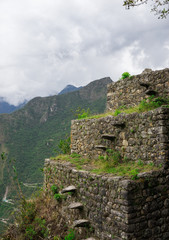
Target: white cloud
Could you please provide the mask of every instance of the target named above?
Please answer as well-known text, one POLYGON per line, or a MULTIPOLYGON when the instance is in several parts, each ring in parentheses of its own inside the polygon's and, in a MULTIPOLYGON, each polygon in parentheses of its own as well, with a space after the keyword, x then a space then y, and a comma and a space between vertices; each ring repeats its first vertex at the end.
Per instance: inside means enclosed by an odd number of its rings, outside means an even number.
POLYGON ((163 68, 167 67, 169 60, 168 42, 169 30, 168 25, 169 19, 159 20, 149 12, 148 6, 143 6, 126 11, 122 5, 122 1, 116 0, 68 0, 35 0, 0 0, 0 50, 1 54, 0 61, 0 79, 1 89, 0 96, 4 97, 9 103, 17 104, 25 99, 30 99, 36 96, 44 96, 56 93, 68 84, 74 84, 78 86, 84 85, 98 78, 109 76, 115 81, 119 78, 124 71, 128 71, 132 74, 140 73, 145 68, 150 67, 154 69, 163 68))

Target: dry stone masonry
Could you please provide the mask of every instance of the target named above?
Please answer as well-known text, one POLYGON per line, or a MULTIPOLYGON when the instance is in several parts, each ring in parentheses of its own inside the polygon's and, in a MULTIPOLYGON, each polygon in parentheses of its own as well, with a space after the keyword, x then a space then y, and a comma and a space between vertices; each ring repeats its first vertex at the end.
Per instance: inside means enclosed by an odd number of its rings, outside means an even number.
POLYGON ((152 95, 159 96, 168 96, 169 94, 169 68, 165 68, 167 69, 157 71, 147 70, 143 71, 143 73, 126 79, 120 80, 114 83, 108 84, 107 97, 107 111, 115 110, 121 106, 132 106, 136 105, 142 100, 152 95))
MULTIPOLYGON (((115 117, 109 116, 98 119, 73 120, 71 127, 71 152, 80 154, 90 158, 96 158, 100 155, 104 155, 107 149, 111 149, 120 152, 121 157, 134 161, 142 160, 145 164, 151 162, 162 167, 160 170, 147 173, 142 173, 138 174, 138 179, 132 180, 126 177, 113 176, 110 174, 103 175, 93 174, 87 171, 81 171, 74 168, 70 163, 51 160, 47 159, 45 162, 45 177, 44 186, 47 192, 52 184, 59 186, 61 193, 67 194, 67 198, 59 205, 58 209, 67 220, 67 225, 77 228, 86 235, 86 239, 113 240, 169 240, 169 109, 166 105, 159 108, 145 113, 121 114, 115 117)), ((154 71, 146 69, 142 74, 126 79, 108 85, 107 104, 107 110, 111 111, 123 105, 130 106, 136 105, 142 100, 152 95, 165 97, 169 95, 169 69, 154 71)))
MULTIPOLYGON (((51 185, 56 184, 61 189, 65 186, 73 185, 77 187, 75 194, 69 195, 67 199, 62 202, 55 211, 61 211, 63 218, 64 216, 67 220, 68 227, 78 223, 77 220, 85 219, 85 223, 91 223, 91 227, 95 230, 94 234, 101 240, 115 240, 119 239, 132 240, 168 240, 169 238, 169 170, 151 172, 151 173, 139 173, 139 179, 134 181, 123 177, 111 176, 105 176, 93 174, 86 171, 75 170, 71 165, 72 164, 46 160, 45 165, 45 188, 49 190, 51 185), (76 204, 74 203, 79 203, 80 208, 74 208, 76 204)), ((86 231, 86 235, 91 236, 90 228, 86 231)))
POLYGON ((127 115, 121 114, 115 117, 111 116, 106 117, 98 119, 93 119, 73 120, 71 127, 71 151, 80 154, 84 155, 91 158, 98 158, 99 155, 103 155, 107 152, 105 150, 109 148, 120 152, 121 156, 125 157, 128 159, 135 161, 140 159, 145 162, 153 162, 159 165, 159 164, 168 165, 169 157, 169 108, 162 107, 155 110, 147 112, 141 114, 137 113, 129 114, 127 115))

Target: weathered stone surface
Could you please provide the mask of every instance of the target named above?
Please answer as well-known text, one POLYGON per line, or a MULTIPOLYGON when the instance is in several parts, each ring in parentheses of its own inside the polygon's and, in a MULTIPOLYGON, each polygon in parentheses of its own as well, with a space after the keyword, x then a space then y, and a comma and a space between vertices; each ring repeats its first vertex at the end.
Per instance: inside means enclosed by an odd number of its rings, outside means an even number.
POLYGON ((107 111, 111 111, 116 109, 121 106, 133 106, 138 104, 139 102, 148 97, 148 95, 146 95, 146 88, 149 92, 149 89, 154 90, 157 95, 160 96, 168 95, 169 93, 169 68, 168 68, 158 71, 145 72, 144 74, 140 74, 132 77, 133 78, 128 78, 109 84, 108 83, 107 98, 107 111))
POLYGON ((61 193, 74 192, 76 191, 76 187, 72 185, 73 186, 69 186, 65 188, 61 191, 61 193))
POLYGON ((74 221, 72 226, 73 228, 78 227, 85 227, 89 226, 90 222, 90 221, 85 219, 82 219, 74 221))
MULTIPOLYGON (((169 240, 169 131, 169 109, 166 105, 155 110, 139 114, 135 113, 127 115, 121 114, 115 117, 111 116, 98 119, 91 119, 73 120, 71 128, 71 152, 75 152, 85 156, 97 159, 99 155, 105 155, 107 148, 120 152, 121 156, 134 161, 141 159, 144 163, 161 164, 163 169, 146 173, 140 173, 137 180, 133 180, 123 177, 108 175, 97 175, 89 172, 72 169, 72 165, 68 163, 56 162, 49 159, 45 161, 45 178, 44 187, 50 195, 50 186, 54 184, 61 188, 64 186, 72 185, 67 188, 63 189, 62 192, 70 192, 76 190, 76 194, 70 194, 62 203, 56 206, 56 211, 60 212, 69 227, 73 226, 78 227, 78 231, 89 230, 80 226, 93 226, 93 231, 88 240, 94 240, 93 236, 97 236, 99 240, 155 240, 169 240), (73 210, 83 205, 83 211, 73 210), (96 146, 102 146, 97 149, 96 146), (46 170, 51 168, 50 172, 46 170)), ((127 79, 121 80, 108 86, 107 100, 107 110, 114 110, 123 105, 129 107, 137 104, 142 100, 153 94, 157 96, 169 96, 169 69, 154 71, 147 69, 141 74, 127 79)))
POLYGON ((106 154, 105 149, 111 149, 120 153, 122 157, 135 161, 140 159, 147 163, 151 162, 157 165, 162 164, 165 168, 165 165, 169 159, 168 147, 169 141, 169 127, 166 126, 169 121, 165 121, 157 118, 160 114, 164 118, 169 119, 169 108, 162 107, 151 111, 147 112, 139 114, 140 113, 135 113, 127 115, 119 115, 115 117, 109 116, 104 118, 96 119, 92 119, 74 120, 72 124, 71 137, 71 153, 75 152, 82 155, 87 156, 91 158, 98 158, 98 156, 106 154), (125 127, 123 128, 117 126, 117 123, 121 124, 125 122, 125 127), (107 136, 112 136, 116 139, 114 141, 110 141, 107 136), (102 136, 106 136, 108 138, 103 140, 102 136), (83 129, 79 126, 83 125, 83 129))
POLYGON ((86 239, 82 239, 85 240, 97 240, 94 238, 88 238, 86 239))
POLYGON ((167 239, 168 234, 169 214, 169 210, 168 206, 169 202, 169 170, 161 170, 148 173, 139 174, 139 179, 135 181, 123 177, 113 176, 103 176, 72 169, 71 165, 56 162, 51 160, 46 163, 46 169, 51 169, 50 173, 46 170, 45 177, 45 186, 49 186, 55 184, 61 186, 70 184, 77 187, 76 194, 69 196, 60 206, 59 204, 55 211, 61 211, 63 216, 67 221, 68 226, 72 226, 75 219, 88 219, 91 225, 95 230, 94 235, 100 240, 112 240, 111 236, 118 236, 112 239, 134 240, 138 240, 167 239), (83 211, 79 211, 68 208, 72 203, 83 203, 83 211))
POLYGON ((68 207, 70 209, 82 209, 83 208, 83 204, 78 202, 73 202, 75 203, 71 203, 68 207))

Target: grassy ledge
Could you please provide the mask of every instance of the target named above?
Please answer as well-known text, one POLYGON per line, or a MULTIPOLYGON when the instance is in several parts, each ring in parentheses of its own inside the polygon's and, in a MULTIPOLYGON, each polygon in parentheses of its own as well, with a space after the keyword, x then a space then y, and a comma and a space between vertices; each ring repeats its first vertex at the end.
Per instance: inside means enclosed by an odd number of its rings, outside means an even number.
POLYGON ((152 95, 153 96, 148 97, 148 98, 143 100, 136 106, 128 108, 124 105, 121 106, 114 111, 110 111, 102 114, 94 115, 90 115, 89 111, 84 113, 84 109, 83 112, 83 113, 78 115, 78 119, 96 119, 109 116, 116 116, 120 114, 121 113, 127 114, 136 113, 140 113, 152 110, 162 106, 165 105, 165 107, 169 107, 169 97, 156 97, 152 95))
POLYGON ((121 153, 110 150, 111 154, 109 151, 108 155, 104 156, 99 156, 99 158, 94 160, 92 159, 85 158, 81 156, 78 154, 74 153, 70 155, 60 155, 56 157, 50 158, 53 160, 65 162, 69 162, 75 167, 79 170, 85 170, 98 174, 110 174, 118 176, 125 176, 130 178, 134 180, 138 178, 138 174, 142 172, 147 172, 151 171, 158 170, 162 167, 161 165, 157 166, 155 166, 153 162, 146 164, 140 159, 139 160, 135 162, 125 158, 121 158, 120 154, 121 153))

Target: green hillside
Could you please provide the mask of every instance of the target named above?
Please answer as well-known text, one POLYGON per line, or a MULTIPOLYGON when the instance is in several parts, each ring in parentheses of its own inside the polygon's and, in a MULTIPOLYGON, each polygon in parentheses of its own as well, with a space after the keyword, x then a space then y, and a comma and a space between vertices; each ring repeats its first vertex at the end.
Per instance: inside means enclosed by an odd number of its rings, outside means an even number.
MULTIPOLYGON (((90 108, 92 113, 100 113, 105 111, 106 98, 107 84, 111 82, 111 78, 106 78, 98 80, 91 83, 77 91, 61 95, 42 98, 40 97, 35 98, 26 104, 24 108, 10 114, 0 114, 0 150, 8 153, 9 159, 16 159, 16 166, 19 178, 24 183, 43 183, 42 174, 39 168, 42 168, 44 163, 44 159, 55 155, 58 150, 57 146, 60 140, 66 138, 70 133, 71 120, 75 118, 74 113, 78 107, 84 108, 85 109, 90 108)), ((7 167, 5 163, 1 161, 0 164, 0 198, 2 199, 6 188, 9 184, 9 189, 8 198, 13 198, 14 191, 12 186, 10 187, 9 177, 7 173, 7 167)), ((29 187, 27 192, 25 187, 24 191, 29 195, 32 190, 29 187)), ((3 208, 1 203, 0 210, 0 219, 3 212, 3 208)))

